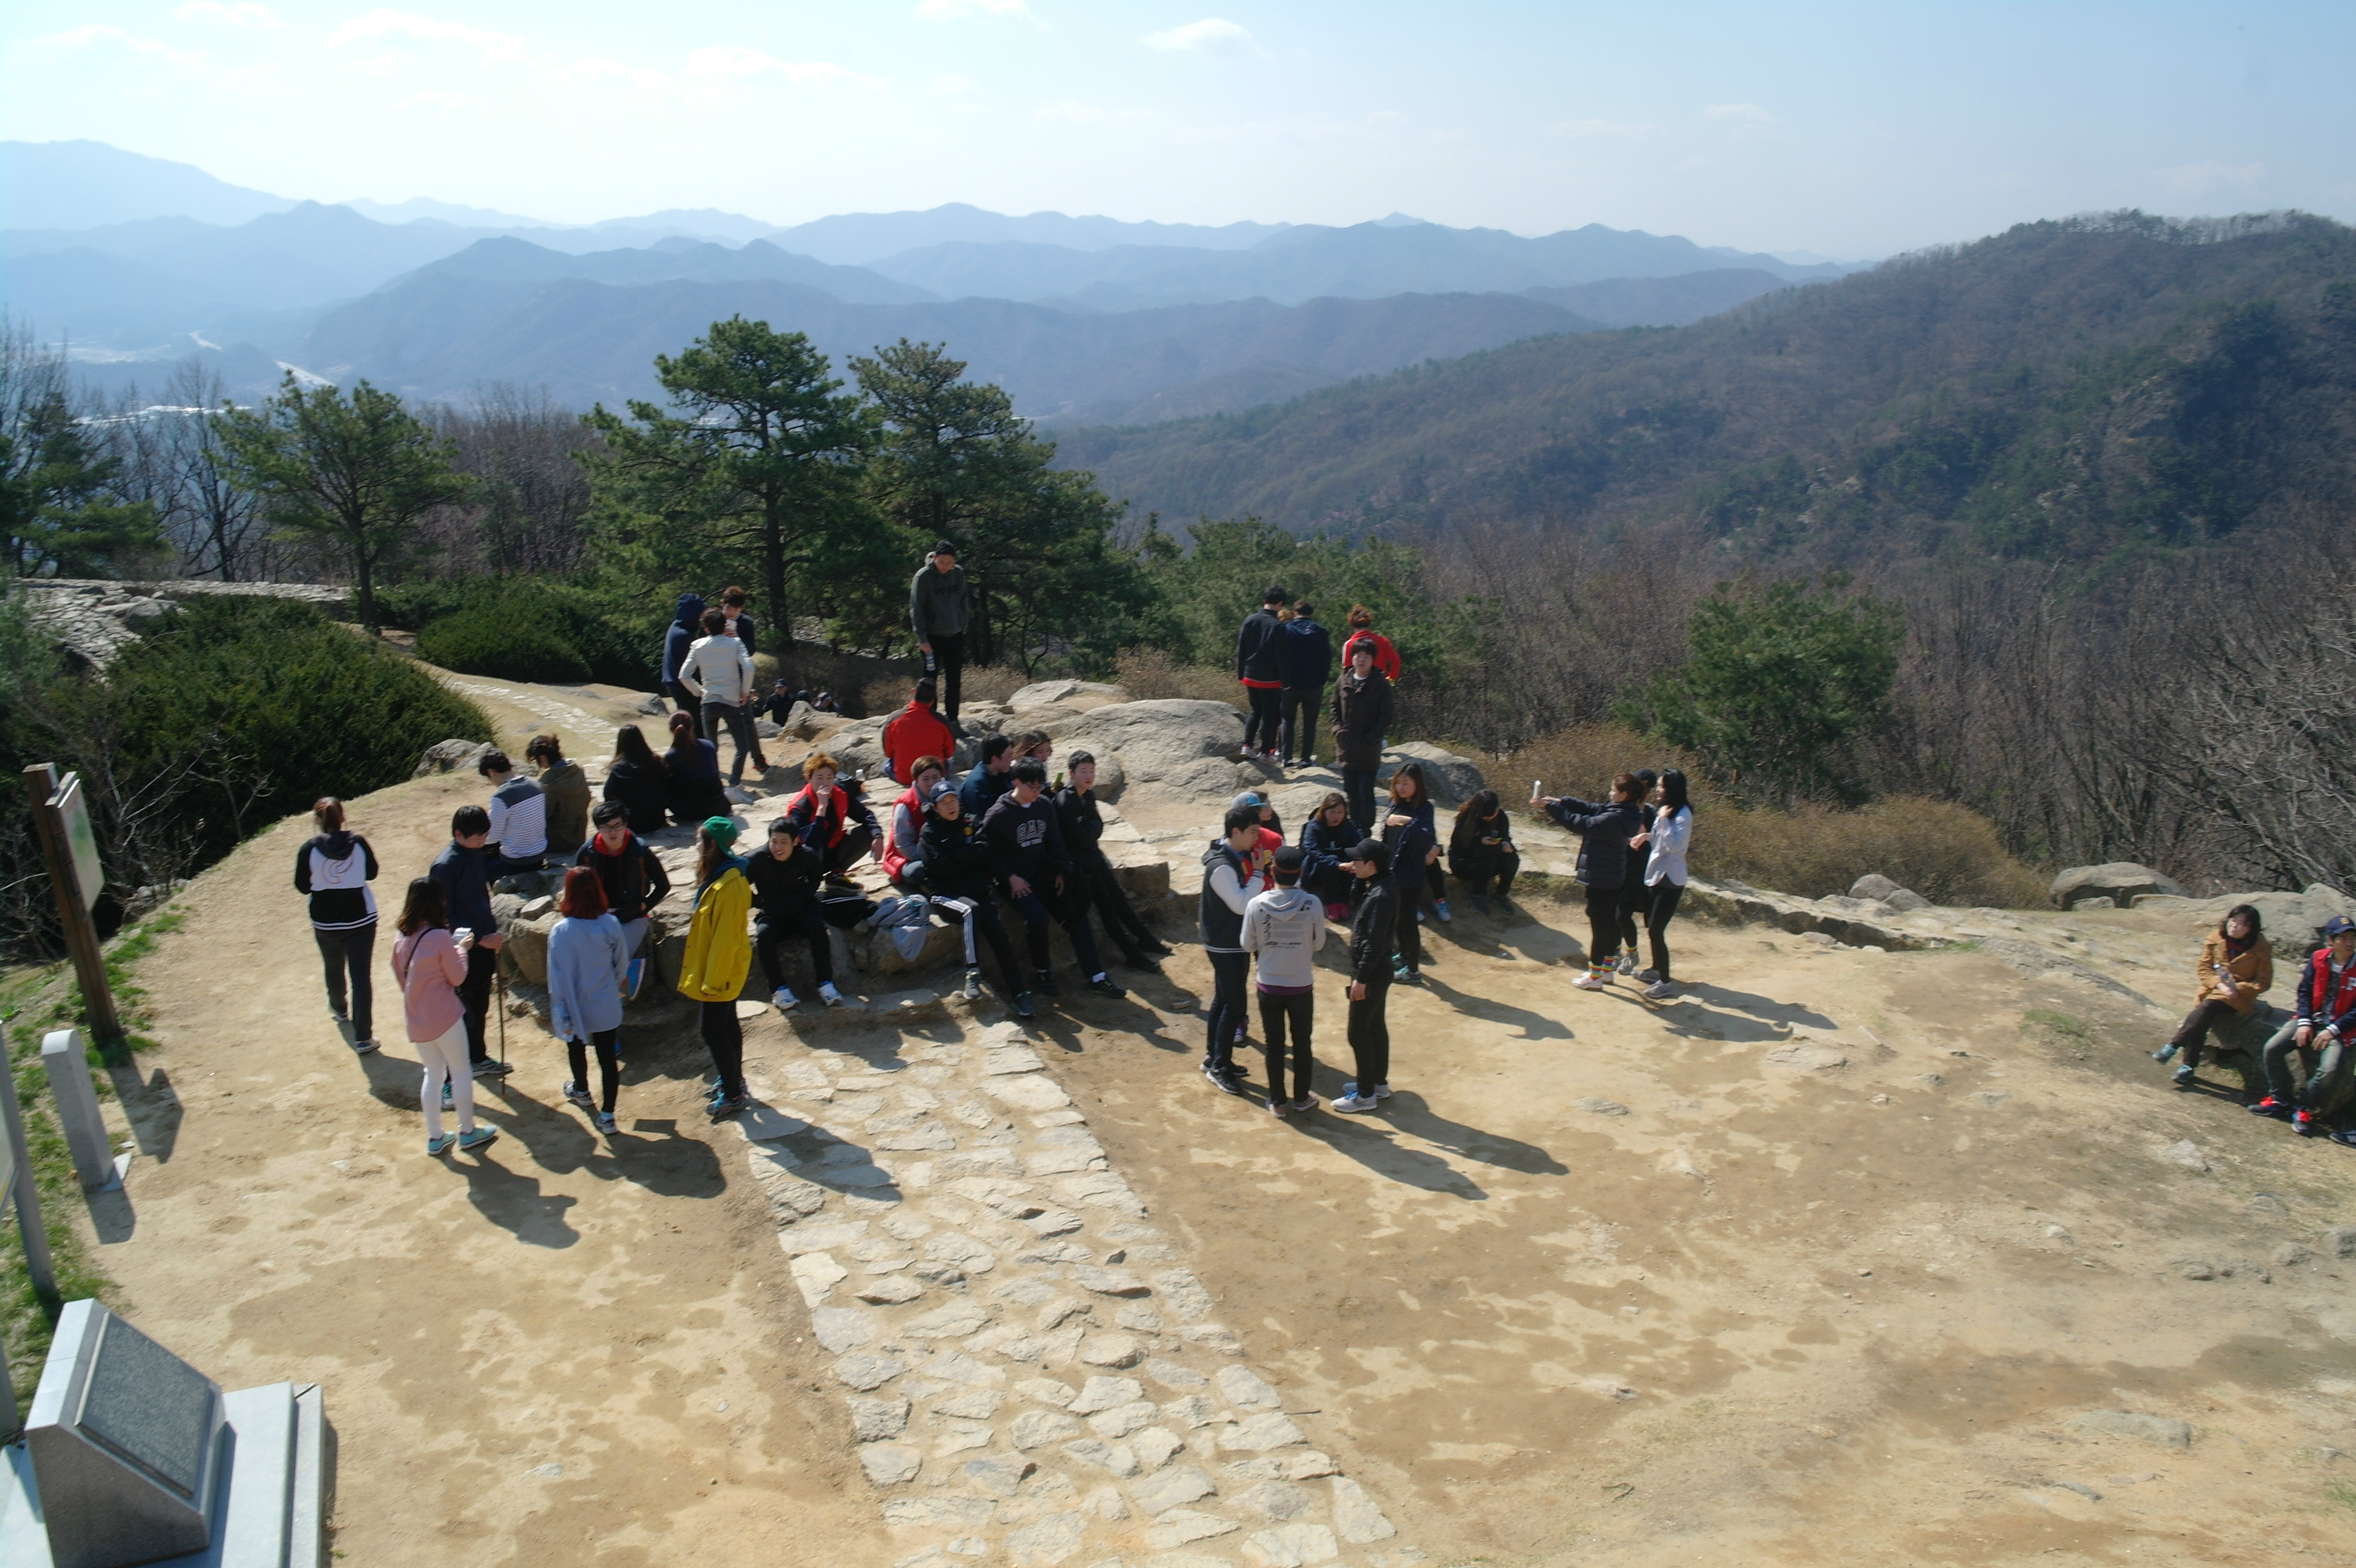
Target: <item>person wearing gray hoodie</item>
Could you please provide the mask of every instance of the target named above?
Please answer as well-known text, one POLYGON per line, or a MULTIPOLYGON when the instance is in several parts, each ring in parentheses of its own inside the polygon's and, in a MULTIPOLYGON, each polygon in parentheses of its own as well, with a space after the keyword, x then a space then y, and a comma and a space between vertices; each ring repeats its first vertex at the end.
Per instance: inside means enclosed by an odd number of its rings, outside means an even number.
POLYGON ((1269 1111, 1279 1116, 1314 1111, 1319 1101, 1310 1090, 1314 1067, 1311 1040, 1315 957, 1327 936, 1323 902, 1299 886, 1305 853, 1296 844, 1277 850, 1272 869, 1275 886, 1251 898, 1245 908, 1240 939, 1242 947, 1258 959, 1257 986, 1269 1078, 1269 1111))
POLYGON ((666 630, 660 671, 661 690, 674 701, 678 711, 687 713, 700 724, 700 699, 679 681, 679 672, 695 641, 703 636, 701 622, 706 606, 700 594, 682 593, 676 602, 674 621, 666 630))

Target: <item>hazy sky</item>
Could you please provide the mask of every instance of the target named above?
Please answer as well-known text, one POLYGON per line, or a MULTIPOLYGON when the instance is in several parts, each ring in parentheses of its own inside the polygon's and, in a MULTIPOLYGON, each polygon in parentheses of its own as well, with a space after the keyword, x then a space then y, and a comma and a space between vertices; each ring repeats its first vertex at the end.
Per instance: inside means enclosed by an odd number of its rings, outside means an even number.
POLYGON ((1162 3, 1158 0, 412 0, 395 7, 280 0, 12 0, 0 14, 0 137, 100 139, 284 195, 327 199, 427 196, 574 222, 676 207, 718 206, 777 222, 961 200, 1007 211, 1102 212, 1127 219, 1355 222, 1398 209, 1438 221, 1539 232, 1596 221, 1746 247, 1863 256, 1988 232, 2020 220, 2128 205, 2179 214, 2292 206, 2356 219, 2356 4, 1840 4, 1162 3))

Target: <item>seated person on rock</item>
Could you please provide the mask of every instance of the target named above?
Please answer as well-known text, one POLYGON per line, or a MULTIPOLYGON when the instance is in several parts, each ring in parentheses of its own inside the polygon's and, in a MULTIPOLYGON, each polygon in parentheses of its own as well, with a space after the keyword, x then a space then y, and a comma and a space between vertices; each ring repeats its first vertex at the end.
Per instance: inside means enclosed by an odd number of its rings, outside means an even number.
POLYGON ((2265 1047, 2263 1060, 2269 1093, 2250 1109, 2257 1114, 2288 1120, 2303 1136, 2322 1131, 2318 1112, 2324 1097, 2349 1055, 2348 1038, 2356 1032, 2356 920, 2335 915, 2323 927, 2324 942, 2299 972, 2292 1017, 2265 1047), (2290 1058, 2295 1050, 2308 1067, 2304 1091, 2295 1090, 2290 1058))
POLYGON ((934 914, 962 929, 966 972, 962 996, 976 1001, 983 995, 978 944, 987 943, 999 964, 1001 984, 1017 1017, 1033 1016, 1033 996, 1016 964, 993 894, 993 875, 989 846, 975 830, 980 826, 965 817, 958 791, 943 789, 932 798, 919 839, 925 892, 934 914))
POLYGON ((617 729, 615 753, 609 762, 602 792, 603 801, 624 806, 634 833, 649 833, 661 831, 666 824, 665 805, 669 788, 668 771, 660 758, 655 755, 638 725, 629 725, 617 729))
POLYGON ((922 831, 933 798, 949 788, 941 757, 926 753, 909 761, 912 782, 894 800, 889 814, 887 830, 878 852, 878 859, 894 887, 905 892, 919 892, 924 886, 925 865, 920 854, 922 831))
POLYGON ((2270 987, 2273 976, 2271 942, 2262 934, 2262 915, 2254 906, 2244 904, 2233 907, 2206 940, 2196 965, 2195 1004, 2174 1036, 2154 1058, 2164 1062, 2180 1052, 2183 1059, 2171 1077, 2175 1087, 2182 1091, 2196 1088, 2196 1073, 2211 1032, 2251 1015, 2259 994, 2270 987))
POLYGON ((569 859, 585 841, 590 829, 592 795, 583 767, 563 757, 560 736, 550 732, 534 737, 527 746, 526 760, 539 769, 537 783, 545 800, 544 817, 547 845, 550 853, 569 859))
POLYGON ((977 825, 985 820, 990 809, 1011 786, 1009 772, 1015 759, 1011 738, 1001 734, 987 736, 979 744, 976 762, 958 787, 964 818, 977 825))
POLYGON ((1053 805, 1044 796, 1045 768, 1037 759, 1026 757, 1008 771, 1012 786, 992 807, 981 825, 981 835, 991 850, 993 872, 1008 900, 1023 917, 1038 992, 1056 995, 1047 926, 1052 918, 1061 918, 1091 992, 1116 997, 1125 994, 1103 969, 1089 925, 1087 902, 1074 896, 1076 872, 1053 805))
POLYGON ((839 784, 840 767, 835 758, 822 752, 811 755, 803 764, 805 785, 789 801, 785 818, 796 838, 819 854, 825 876, 837 881, 847 881, 850 868, 876 847, 883 834, 865 800, 839 784))
POLYGON ((886 758, 887 776, 898 783, 914 782, 913 769, 920 757, 950 757, 955 752, 957 736, 935 709, 936 683, 930 676, 916 681, 909 704, 884 725, 880 741, 886 758))
POLYGON ((1322 901, 1328 919, 1346 921, 1350 917, 1352 901, 1359 883, 1347 867, 1365 832, 1352 818, 1348 799, 1339 791, 1329 791, 1303 825, 1299 841, 1304 858, 1299 885, 1322 901))
POLYGON ((666 804, 675 824, 698 825, 710 818, 731 816, 733 809, 724 791, 715 743, 698 736, 693 715, 677 712, 669 721, 674 742, 662 756, 666 782, 666 804))
POLYGON ((659 855, 631 829, 628 809, 620 800, 601 801, 591 813, 596 831, 574 855, 574 864, 597 872, 609 911, 619 923, 629 959, 625 996, 634 999, 638 994, 646 961, 640 951, 650 925, 650 910, 669 894, 671 884, 659 855))
POLYGON ((816 835, 807 824, 797 825, 788 815, 770 823, 766 849, 747 856, 747 875, 755 910, 754 946, 766 977, 772 987, 772 1003, 783 1012, 798 1006, 798 998, 786 979, 780 946, 791 938, 806 940, 819 1000, 830 1008, 842 1001, 833 983, 831 929, 821 915, 818 893, 824 856, 811 841, 816 835))
POLYGON ((1513 841, 1509 819, 1495 790, 1485 788, 1473 792, 1458 810, 1451 834, 1450 870, 1458 880, 1467 883, 1474 908, 1484 914, 1489 912, 1488 897, 1493 883, 1496 902, 1501 908, 1510 908, 1509 895, 1519 863, 1518 851, 1513 841))
POLYGON ((528 777, 516 775, 506 753, 494 749, 483 753, 477 769, 494 789, 487 806, 489 826, 485 873, 490 881, 543 868, 549 846, 546 826, 546 799, 539 784, 528 777))
POLYGON ((1054 804, 1066 844, 1075 867, 1074 897, 1095 908, 1106 931, 1122 951, 1127 966, 1153 972, 1161 968, 1154 956, 1173 950, 1156 938, 1130 902, 1110 863, 1100 846, 1105 828, 1094 790, 1097 765, 1092 754, 1084 750, 1074 753, 1070 759, 1070 782, 1054 796, 1054 804))

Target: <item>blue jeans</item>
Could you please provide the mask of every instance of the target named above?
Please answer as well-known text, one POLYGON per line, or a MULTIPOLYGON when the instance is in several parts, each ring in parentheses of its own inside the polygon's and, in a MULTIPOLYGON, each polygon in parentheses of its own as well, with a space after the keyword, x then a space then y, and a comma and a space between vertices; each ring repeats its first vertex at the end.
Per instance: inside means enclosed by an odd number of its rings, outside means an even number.
POLYGON ((2281 1103, 2295 1103, 2305 1110, 2314 1108, 2347 1058, 2345 1044, 2338 1035, 2324 1039, 2319 1030, 2309 1038, 2315 1043, 2303 1049, 2296 1045, 2297 1021, 2293 1021, 2280 1029, 2264 1047, 2263 1059, 2269 1095, 2281 1103), (2313 1070, 2308 1075, 2304 1092, 2295 1092, 2290 1059, 2295 1049, 2304 1056, 2319 1049, 2313 1070))
POLYGON ((1223 1075, 1234 1072, 1233 1047, 1237 1028, 1248 1025, 1247 984, 1251 963, 1248 953, 1211 951, 1207 955, 1215 977, 1215 992, 1207 1026, 1205 1063, 1213 1070, 1223 1075))

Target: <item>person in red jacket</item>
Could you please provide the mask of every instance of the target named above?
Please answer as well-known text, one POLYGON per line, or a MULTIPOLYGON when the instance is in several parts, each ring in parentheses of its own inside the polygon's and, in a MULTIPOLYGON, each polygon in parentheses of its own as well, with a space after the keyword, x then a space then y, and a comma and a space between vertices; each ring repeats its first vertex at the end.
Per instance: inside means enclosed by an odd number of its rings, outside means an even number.
POLYGON ((1373 648, 1376 667, 1388 682, 1396 685, 1400 677, 1401 660, 1392 642, 1385 636, 1372 629, 1374 612, 1363 604, 1352 607, 1347 618, 1349 631, 1341 652, 1344 667, 1347 669, 1355 649, 1362 645, 1373 648))
POLYGON ((863 797, 838 786, 839 764, 832 757, 819 752, 804 760, 805 787, 791 798, 783 819, 796 841, 817 853, 828 879, 846 880, 850 867, 876 846, 883 834, 863 797))
POLYGON ((882 746, 887 759, 888 775, 894 782, 912 783, 915 759, 928 755, 947 759, 955 755, 957 736, 936 711, 937 683, 929 675, 916 681, 909 705, 886 724, 882 734, 882 746))

